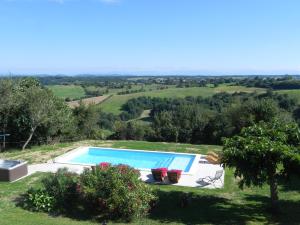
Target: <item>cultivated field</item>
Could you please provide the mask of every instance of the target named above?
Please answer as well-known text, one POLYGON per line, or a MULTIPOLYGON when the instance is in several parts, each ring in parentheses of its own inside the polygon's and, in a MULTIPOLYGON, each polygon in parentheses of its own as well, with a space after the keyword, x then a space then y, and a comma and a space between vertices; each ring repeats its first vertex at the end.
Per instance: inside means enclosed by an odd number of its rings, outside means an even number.
MULTIPOLYGON (((160 90, 160 87, 166 87, 166 85, 153 84, 149 85, 132 85, 131 89, 128 89, 130 91, 139 90, 143 87, 144 91, 135 93, 118 95, 117 93, 128 90, 124 88, 108 89, 108 93, 102 96, 90 98, 86 98, 82 100, 84 103, 89 104, 93 103, 98 105, 106 112, 110 112, 117 115, 121 112, 121 107, 130 99, 142 96, 156 97, 167 98, 177 98, 175 97, 183 98, 187 96, 197 96, 208 97, 214 94, 222 92, 232 93, 237 92, 263 92, 266 90, 259 88, 249 88, 242 86, 237 86, 221 85, 215 88, 213 87, 197 87, 181 88, 177 88, 173 85, 167 85, 168 88, 160 90)), ((77 99, 85 97, 84 89, 80 86, 76 85, 51 85, 47 87, 53 91, 56 96, 63 98, 77 99)), ((106 88, 101 88, 93 86, 90 86, 87 88, 94 91, 97 90, 105 92, 106 88)), ((78 106, 79 101, 75 100, 75 101, 68 102, 68 105, 72 107, 78 106)))
POLYGON ((167 88, 169 89, 150 91, 137 93, 124 95, 113 95, 111 98, 99 105, 105 112, 110 112, 116 114, 120 114, 122 105, 126 103, 129 99, 136 98, 142 96, 156 97, 167 98, 183 98, 187 96, 197 96, 208 97, 214 94, 222 92, 234 93, 235 92, 264 92, 266 89, 254 88, 249 88, 241 86, 231 86, 221 85, 215 88, 207 87, 201 87, 179 88, 167 88))
POLYGON ((90 91, 99 91, 104 93, 107 91, 109 92, 105 94, 116 94, 121 92, 130 91, 136 91, 140 90, 151 91, 161 89, 159 88, 168 86, 170 88, 175 87, 175 85, 169 85, 151 84, 132 84, 130 90, 127 86, 123 88, 110 88, 106 87, 88 86, 86 89, 90 91))
POLYGON ((94 104, 98 104, 102 102, 112 96, 110 95, 102 95, 104 96, 99 96, 95 97, 87 98, 81 100, 71 101, 66 103, 72 108, 76 108, 75 107, 79 106, 80 101, 82 101, 83 104, 87 105, 94 104))
POLYGON ((76 85, 50 85, 46 87, 53 91, 54 94, 59 97, 64 99, 67 98, 74 99, 78 99, 84 97, 85 95, 84 89, 80 86, 76 85))

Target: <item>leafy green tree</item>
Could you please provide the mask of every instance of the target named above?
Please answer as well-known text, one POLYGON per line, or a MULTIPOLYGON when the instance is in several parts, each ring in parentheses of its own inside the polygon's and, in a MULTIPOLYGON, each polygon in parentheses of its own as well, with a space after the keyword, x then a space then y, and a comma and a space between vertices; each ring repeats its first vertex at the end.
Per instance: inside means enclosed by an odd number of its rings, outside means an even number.
POLYGON ((51 92, 45 89, 41 89, 41 88, 34 86, 30 86, 32 87, 27 88, 22 94, 23 97, 20 96, 20 100, 23 100, 24 108, 25 106, 28 113, 28 115, 27 122, 29 130, 29 135, 26 141, 22 147, 23 151, 31 140, 36 130, 39 126, 45 125, 51 123, 51 119, 53 119, 52 114, 55 110, 54 98, 51 92))
POLYGON ((33 78, 24 78, 15 80, 7 79, 0 80, 0 93, 2 97, 0 100, 0 116, 1 132, 7 133, 11 133, 10 140, 11 144, 18 145, 19 142, 23 144, 22 149, 25 149, 32 140, 33 138, 35 141, 56 140, 68 136, 74 128, 73 117, 71 110, 62 100, 54 96, 50 90, 43 88, 37 80, 33 78))
POLYGON ((99 117, 99 113, 96 108, 92 105, 87 105, 89 106, 84 105, 80 100, 80 105, 73 110, 73 113, 75 117, 75 122, 77 126, 77 131, 78 135, 84 138, 95 138, 95 134, 96 134, 99 127, 98 123, 99 117))
POLYGON ((244 185, 249 186, 261 186, 266 182, 270 187, 270 194, 272 207, 276 210, 278 201, 278 180, 283 177, 287 178, 294 174, 300 174, 300 132, 296 123, 285 124, 276 120, 268 123, 261 122, 250 127, 244 128, 240 134, 233 137, 225 139, 222 160, 225 166, 235 168, 235 176, 240 178, 239 184, 242 189, 244 185))
POLYGON ((155 115, 154 116, 153 128, 155 132, 158 139, 159 140, 164 140, 169 141, 178 142, 179 131, 179 127, 176 127, 172 120, 173 120, 173 116, 171 111, 164 111, 155 115))

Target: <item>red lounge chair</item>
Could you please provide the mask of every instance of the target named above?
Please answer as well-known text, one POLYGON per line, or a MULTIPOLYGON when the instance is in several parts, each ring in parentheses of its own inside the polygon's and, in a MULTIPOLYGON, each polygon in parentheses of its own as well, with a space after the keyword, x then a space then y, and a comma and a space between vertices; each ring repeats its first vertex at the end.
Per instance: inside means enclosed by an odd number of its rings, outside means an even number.
POLYGON ((168 169, 166 168, 154 168, 156 169, 151 169, 152 174, 155 181, 159 181, 160 182, 164 181, 164 180, 167 175, 167 173, 168 169))
POLYGON ((178 170, 172 169, 174 170, 169 170, 167 173, 168 178, 171 183, 178 183, 179 179, 180 179, 182 172, 182 170, 178 170))

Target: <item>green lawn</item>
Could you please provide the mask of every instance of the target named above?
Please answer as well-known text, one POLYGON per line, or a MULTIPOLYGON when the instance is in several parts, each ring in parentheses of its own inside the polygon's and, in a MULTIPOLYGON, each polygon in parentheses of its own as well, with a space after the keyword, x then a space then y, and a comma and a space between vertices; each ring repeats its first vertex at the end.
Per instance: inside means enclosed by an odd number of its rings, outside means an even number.
POLYGON ((56 96, 64 99, 67 98, 74 99, 78 99, 84 97, 85 95, 84 89, 80 86, 74 85, 50 85, 46 87, 48 88, 53 91, 53 92, 56 96))
MULTIPOLYGON (((151 212, 147 218, 135 221, 131 224, 143 225, 144 224, 160 224, 164 223, 173 224, 283 224, 300 224, 300 182, 295 180, 287 186, 280 185, 280 197, 281 213, 276 216, 272 216, 267 211, 269 190, 267 186, 260 188, 246 188, 242 191, 237 186, 236 181, 231 170, 226 169, 225 185, 224 189, 208 190, 209 189, 179 187, 167 185, 153 185, 152 187, 157 189, 160 199, 155 209, 151 212), (181 203, 184 196, 188 197, 188 204, 183 207, 181 203)), ((14 183, 0 183, 0 225, 31 225, 35 224, 44 225, 71 225, 100 224, 92 219, 77 215, 75 218, 63 216, 53 216, 42 213, 29 212, 16 206, 15 201, 18 196, 30 187, 39 185, 40 179, 48 174, 37 174, 14 183)), ((49 152, 54 152, 52 155, 60 154, 77 146, 84 145, 91 145, 106 146, 152 150, 156 150, 205 153, 209 150, 220 150, 221 146, 203 146, 186 144, 166 143, 158 143, 127 141, 86 141, 85 142, 58 144, 59 145, 37 147, 21 152, 0 153, 0 158, 7 157, 17 157, 22 158, 22 155, 37 157, 36 153, 43 155, 38 158, 37 162, 42 161, 51 155, 49 152)), ((110 222, 107 224, 114 224, 117 222, 110 222)))
POLYGON ((264 92, 264 89, 256 88, 249 88, 241 86, 233 86, 221 85, 215 88, 207 87, 201 87, 179 88, 170 88, 162 90, 156 90, 124 95, 114 95, 108 100, 98 106, 106 112, 110 112, 116 114, 120 114, 122 105, 126 103, 129 99, 136 98, 142 96, 156 97, 167 98, 183 98, 187 96, 197 96, 208 97, 214 94, 222 92, 234 93, 235 92, 264 92))

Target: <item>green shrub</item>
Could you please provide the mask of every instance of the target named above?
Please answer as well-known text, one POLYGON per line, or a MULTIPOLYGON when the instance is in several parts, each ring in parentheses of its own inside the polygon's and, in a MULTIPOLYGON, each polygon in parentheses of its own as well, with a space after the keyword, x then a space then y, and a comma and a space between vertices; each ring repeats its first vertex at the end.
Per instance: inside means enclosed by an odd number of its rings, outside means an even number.
POLYGON ((53 211, 55 207, 54 205, 55 201, 54 197, 50 196, 45 190, 39 189, 30 189, 25 193, 24 198, 23 207, 30 210, 35 211, 49 212, 53 211))
POLYGON ((61 169, 59 169, 55 174, 51 174, 42 180, 42 183, 46 192, 55 199, 54 205, 55 203, 56 210, 61 211, 66 211, 74 207, 74 206, 77 202, 79 196, 77 191, 78 175, 75 173, 70 172, 65 168, 61 169))
POLYGON ((123 165, 105 168, 96 167, 94 170, 85 170, 80 177, 80 190, 84 199, 100 214, 114 218, 121 218, 126 220, 130 220, 135 218, 144 216, 149 211, 151 202, 155 200, 156 198, 149 186, 139 179, 139 172, 130 167, 123 165))
POLYGON ((90 215, 106 217, 116 219, 120 218, 127 221, 146 215, 151 207, 151 203, 157 199, 149 186, 139 179, 140 175, 138 171, 125 165, 117 165, 119 166, 97 167, 91 170, 85 170, 80 176, 70 172, 66 169, 60 169, 56 174, 51 174, 42 180, 42 189, 30 189, 24 196, 23 207, 31 210, 47 212, 76 213, 81 210, 90 215))

